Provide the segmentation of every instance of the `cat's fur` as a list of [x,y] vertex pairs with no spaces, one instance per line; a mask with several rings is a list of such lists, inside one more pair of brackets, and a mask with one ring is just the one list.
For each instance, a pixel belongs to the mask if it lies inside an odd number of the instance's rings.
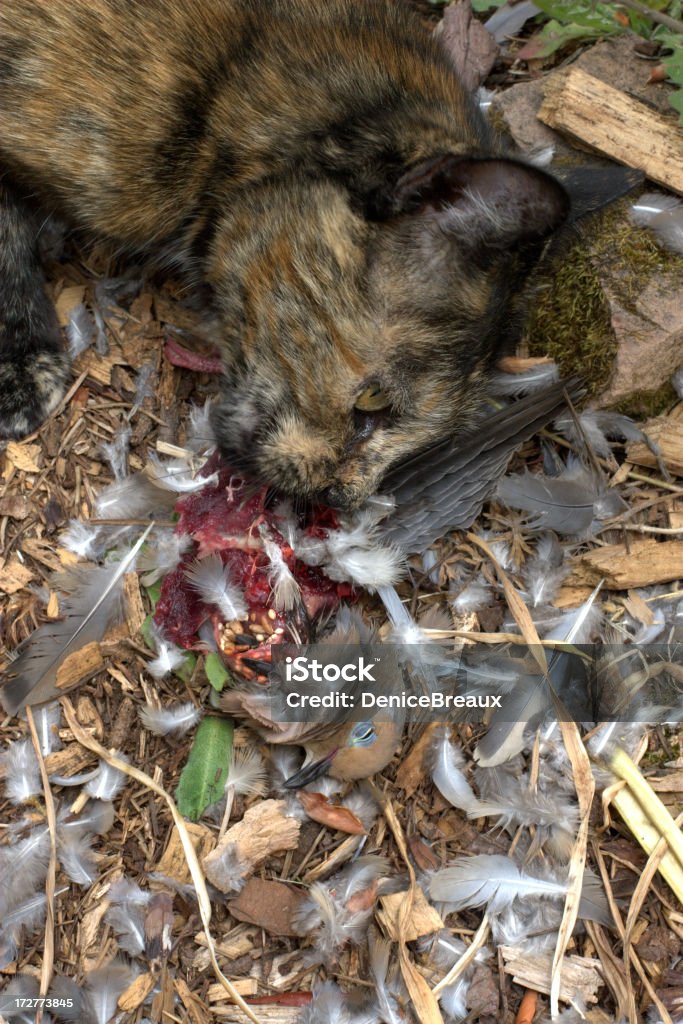
[[[35,251],[36,233],[46,213],[56,212],[95,238],[108,238],[120,251],[153,257],[211,285],[214,300],[206,315],[207,331],[224,353],[227,379],[213,420],[220,445],[237,464],[284,490],[303,495],[326,491],[329,499],[351,507],[372,492],[389,466],[466,424],[488,370],[517,317],[520,288],[548,235],[566,216],[568,204],[563,188],[542,172],[504,157],[438,44],[401,0],[2,0],[0,7],[0,434],[18,437],[37,426],[60,400],[68,375],[54,312],[46,297]],[[355,410],[358,395],[375,382],[391,401],[381,413]]]

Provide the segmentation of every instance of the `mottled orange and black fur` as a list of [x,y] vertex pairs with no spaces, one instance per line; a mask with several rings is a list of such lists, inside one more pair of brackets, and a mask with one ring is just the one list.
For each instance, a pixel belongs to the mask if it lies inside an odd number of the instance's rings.
[[0,433],[17,437],[35,427],[61,398],[68,372],[53,311],[46,298],[35,250],[36,227],[47,213],[57,213],[91,236],[111,240],[121,251],[153,258],[211,286],[213,301],[206,314],[207,331],[224,353],[226,378],[213,423],[222,448],[240,465],[288,492],[321,493],[345,506],[356,505],[372,492],[387,469],[408,454],[456,431],[468,419],[486,375],[517,315],[520,289],[546,238],[568,213],[565,192],[551,177],[503,156],[437,43],[400,0],[2,0],[0,21]]

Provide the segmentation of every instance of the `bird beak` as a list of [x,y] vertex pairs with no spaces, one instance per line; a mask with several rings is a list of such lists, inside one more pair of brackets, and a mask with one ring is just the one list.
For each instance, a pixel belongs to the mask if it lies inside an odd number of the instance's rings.
[[291,789],[298,789],[316,780],[326,773],[329,766],[337,753],[339,748],[333,748],[325,757],[305,765],[297,772],[289,778],[283,784],[284,788]]

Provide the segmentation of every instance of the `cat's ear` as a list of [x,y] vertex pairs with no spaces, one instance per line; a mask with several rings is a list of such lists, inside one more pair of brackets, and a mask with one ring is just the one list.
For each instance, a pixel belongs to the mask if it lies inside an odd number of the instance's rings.
[[563,186],[551,176],[538,168],[505,158],[475,159],[443,154],[412,168],[397,183],[394,194],[394,212],[434,220],[442,232],[453,235],[463,244],[474,249],[507,249],[543,241],[567,219],[571,203]]

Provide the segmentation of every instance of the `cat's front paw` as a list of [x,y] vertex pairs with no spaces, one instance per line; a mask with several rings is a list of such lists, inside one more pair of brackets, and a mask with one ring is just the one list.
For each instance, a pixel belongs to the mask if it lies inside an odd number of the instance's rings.
[[64,393],[69,376],[69,360],[64,352],[44,351],[18,357],[0,358],[0,438],[18,439],[29,434],[42,424],[59,403]]

